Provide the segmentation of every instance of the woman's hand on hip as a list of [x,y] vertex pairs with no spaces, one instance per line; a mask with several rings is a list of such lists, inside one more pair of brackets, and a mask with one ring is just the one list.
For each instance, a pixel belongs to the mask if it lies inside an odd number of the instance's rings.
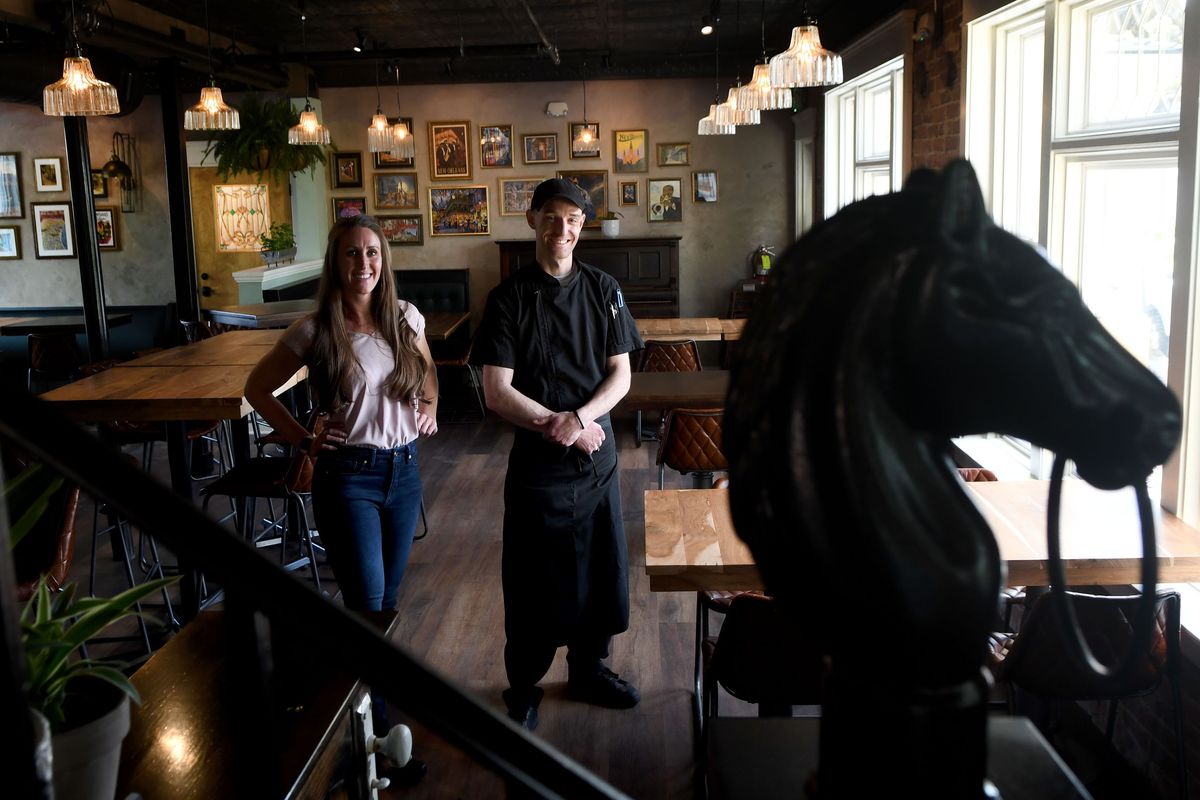
[[435,416],[427,414],[419,410],[416,415],[417,419],[417,426],[419,434],[425,436],[434,436],[438,431],[438,425]]
[[348,435],[346,430],[339,424],[333,423],[327,425],[317,434],[313,438],[313,443],[309,453],[314,457],[326,450],[333,450],[346,444]]

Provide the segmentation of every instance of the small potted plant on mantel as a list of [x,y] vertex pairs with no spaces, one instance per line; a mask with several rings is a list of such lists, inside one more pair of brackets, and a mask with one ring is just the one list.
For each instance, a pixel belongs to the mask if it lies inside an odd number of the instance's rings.
[[260,235],[260,241],[261,247],[260,254],[268,268],[279,266],[293,261],[297,251],[293,229],[289,223],[273,223],[267,232]]
[[620,219],[623,215],[615,211],[607,211],[596,216],[600,220],[601,232],[605,237],[614,238],[619,236]]
[[[39,771],[52,770],[55,798],[111,798],[115,794],[121,743],[129,728],[129,699],[140,702],[135,686],[114,663],[75,656],[76,652],[111,624],[137,613],[133,607],[141,600],[180,579],[173,577],[144,582],[111,598],[77,597],[75,583],[53,593],[45,576],[41,577],[20,616],[21,638],[26,660],[26,693],[37,730],[50,735],[49,748],[39,744]],[[63,489],[63,480],[41,466],[31,466],[2,487],[10,518],[10,548],[14,549],[24,536],[37,529],[39,520],[51,504],[51,498]]]

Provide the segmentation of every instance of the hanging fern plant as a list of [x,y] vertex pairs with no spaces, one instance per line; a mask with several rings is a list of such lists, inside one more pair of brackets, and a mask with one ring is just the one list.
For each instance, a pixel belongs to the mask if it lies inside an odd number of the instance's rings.
[[[288,143],[288,130],[299,123],[299,114],[285,97],[271,101],[252,94],[245,97],[240,106],[241,129],[215,132],[204,157],[211,153],[216,158],[218,173],[222,180],[229,181],[236,173],[251,173],[261,180],[264,175],[286,181],[289,174],[315,171],[316,164],[326,164],[326,153],[320,145],[292,145]],[[330,149],[337,147],[331,143]]]

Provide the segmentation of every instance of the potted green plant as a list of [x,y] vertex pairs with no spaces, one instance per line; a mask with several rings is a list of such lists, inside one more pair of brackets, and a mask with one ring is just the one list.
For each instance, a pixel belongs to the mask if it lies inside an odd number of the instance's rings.
[[[179,579],[174,577],[148,581],[110,598],[77,597],[74,583],[54,593],[43,575],[20,615],[21,637],[26,660],[26,694],[38,729],[51,732],[51,766],[56,798],[112,798],[115,793],[121,742],[129,728],[129,701],[141,702],[135,687],[115,663],[75,655],[83,646],[114,623],[138,613],[134,608],[139,601]],[[27,468],[2,488],[10,519],[10,547],[15,548],[25,536],[36,529],[56,492],[63,489],[63,479],[39,464]]]
[[297,251],[293,229],[289,223],[273,223],[267,232],[260,235],[261,255],[268,268],[292,261]]
[[619,234],[619,228],[620,224],[619,219],[624,216],[619,212],[613,211],[607,211],[596,216],[600,221],[601,230],[603,235],[610,238],[616,238]]
[[[293,145],[288,143],[288,130],[299,123],[299,115],[286,98],[268,99],[252,94],[246,96],[240,105],[240,129],[215,131],[205,154],[206,159],[210,152],[216,159],[218,174],[223,181],[228,181],[237,173],[251,174],[261,180],[264,175],[285,181],[292,172],[314,172],[317,165],[326,163],[326,152],[320,145]],[[337,147],[331,142],[330,149]]]

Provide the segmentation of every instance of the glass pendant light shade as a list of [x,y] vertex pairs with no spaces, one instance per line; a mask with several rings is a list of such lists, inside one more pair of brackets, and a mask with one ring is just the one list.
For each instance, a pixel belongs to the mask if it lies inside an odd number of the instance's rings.
[[756,125],[761,124],[761,116],[759,110],[743,108],[740,103],[740,91],[742,87],[730,87],[726,102],[722,104],[729,108],[732,122],[735,126]]
[[735,126],[731,124],[722,124],[717,122],[716,119],[718,108],[718,104],[711,104],[709,114],[699,120],[697,131],[698,135],[727,135],[734,134],[736,130]]
[[377,108],[367,132],[369,153],[388,152],[392,147],[392,127],[380,108]]
[[327,145],[330,141],[330,134],[327,128],[320,123],[315,112],[309,103],[307,102],[297,125],[289,129],[288,142],[293,145]]
[[772,86],[786,88],[837,85],[843,81],[842,61],[840,55],[826,49],[821,45],[815,20],[806,17],[801,25],[794,28],[788,49],[770,59],[769,70]]
[[415,157],[414,139],[406,124],[401,121],[391,127],[391,138],[392,146],[389,153],[393,158],[404,159],[410,159]]
[[715,105],[714,110],[714,124],[721,126],[734,126],[734,109],[730,107],[726,101]]
[[43,93],[43,113],[52,116],[94,116],[118,114],[120,110],[117,92],[114,86],[95,77],[89,60],[83,57],[77,46],[75,56],[69,56],[64,59],[62,79],[45,87]]
[[240,115],[237,110],[223,101],[221,89],[210,78],[210,85],[201,89],[200,101],[185,112],[184,121],[184,130],[240,130]]
[[769,64],[765,62],[755,66],[752,80],[738,89],[738,109],[763,111],[768,110],[790,109],[792,105],[792,89],[773,86],[770,77]]

